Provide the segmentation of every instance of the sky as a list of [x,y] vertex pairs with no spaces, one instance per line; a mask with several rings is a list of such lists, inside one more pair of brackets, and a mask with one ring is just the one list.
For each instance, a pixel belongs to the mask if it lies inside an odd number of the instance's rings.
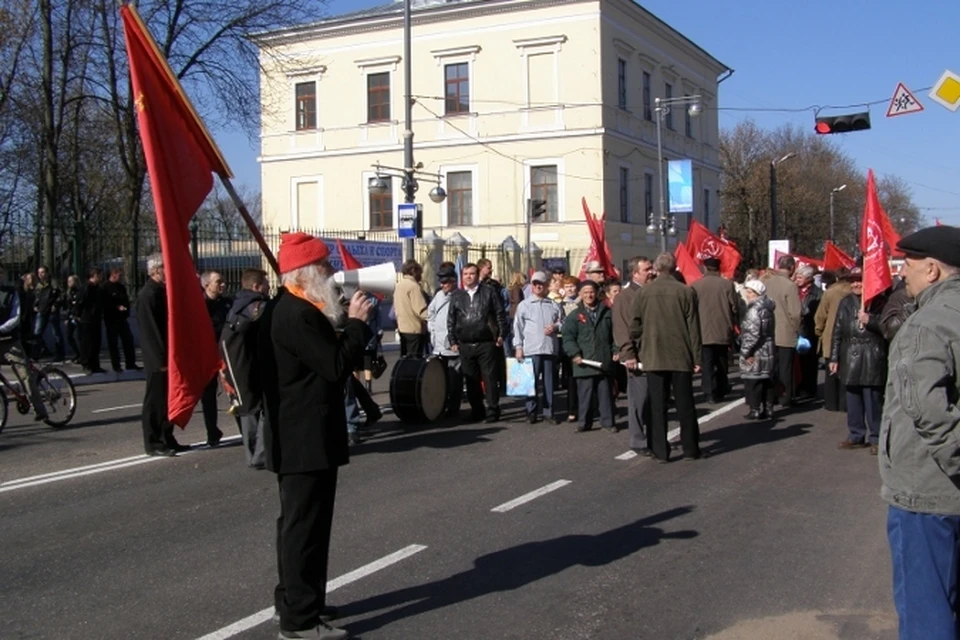
[[[960,225],[960,184],[956,151],[960,146],[960,111],[950,112],[926,95],[947,68],[960,74],[960,49],[957,45],[960,4],[957,0],[921,0],[911,3],[888,0],[684,0],[643,0],[640,4],[736,72],[719,87],[720,128],[731,128],[744,119],[753,119],[760,127],[772,129],[791,122],[814,130],[814,112],[780,112],[773,109],[799,109],[813,105],[842,106],[884,101],[870,106],[872,129],[830,137],[865,171],[872,167],[877,174],[897,174],[910,185],[914,202],[931,225],[936,217],[946,224]],[[259,191],[258,141],[251,142],[241,131],[216,131],[215,136],[240,183]],[[887,108],[899,82],[903,82],[925,108],[919,113],[886,118]],[[332,0],[325,9],[330,16],[381,4],[383,0]],[[820,115],[837,115],[865,110],[860,105],[838,110],[825,109]]]

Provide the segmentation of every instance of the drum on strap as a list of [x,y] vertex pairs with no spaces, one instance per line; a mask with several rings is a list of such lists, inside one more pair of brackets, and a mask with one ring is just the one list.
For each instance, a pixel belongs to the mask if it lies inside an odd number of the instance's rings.
[[422,424],[434,421],[442,415],[445,409],[447,390],[446,369],[442,360],[436,357],[424,359],[417,357],[405,357],[397,361],[392,371],[389,392],[391,404],[395,414],[402,423],[410,425]]

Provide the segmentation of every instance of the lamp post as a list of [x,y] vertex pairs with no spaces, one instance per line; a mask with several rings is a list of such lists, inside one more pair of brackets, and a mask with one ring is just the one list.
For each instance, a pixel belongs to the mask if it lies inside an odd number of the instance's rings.
[[835,194],[845,189],[848,185],[844,184],[840,186],[832,189],[830,193],[830,230],[829,237],[831,242],[835,242],[835,221],[834,204]]
[[666,241],[667,235],[673,237],[677,234],[674,215],[670,214],[657,217],[650,213],[650,221],[647,227],[647,231],[650,235],[659,232],[661,253],[666,251]]
[[779,164],[797,156],[796,152],[790,152],[782,157],[771,161],[770,168],[770,205],[771,209],[770,228],[770,239],[773,240],[777,239],[777,184],[776,169]]
[[[672,105],[688,105],[688,113],[694,117],[700,115],[701,109],[699,102],[701,95],[683,96],[673,98],[656,98],[654,110],[657,116],[657,149],[659,193],[659,226],[661,230],[661,251],[666,251],[666,233],[668,218],[665,208],[665,189],[663,169],[662,125],[663,117],[669,112]],[[677,233],[671,221],[669,228],[673,230],[672,236]],[[651,220],[648,231],[654,226],[654,220]]]

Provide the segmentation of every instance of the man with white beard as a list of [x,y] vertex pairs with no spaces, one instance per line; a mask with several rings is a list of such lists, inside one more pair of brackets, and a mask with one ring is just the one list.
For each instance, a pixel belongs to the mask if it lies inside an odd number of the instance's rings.
[[280,638],[311,638],[317,640],[342,640],[350,634],[326,623],[336,617],[336,610],[325,603],[330,536],[339,467],[348,463],[348,445],[344,393],[346,384],[372,335],[366,323],[372,304],[361,291],[354,294],[345,313],[328,261],[329,250],[321,240],[304,233],[282,234],[278,258],[283,287],[279,295],[268,307],[261,322],[258,348],[267,417],[264,433],[268,469],[278,475],[281,509],[277,524],[278,584],[275,590],[275,605],[280,618]]

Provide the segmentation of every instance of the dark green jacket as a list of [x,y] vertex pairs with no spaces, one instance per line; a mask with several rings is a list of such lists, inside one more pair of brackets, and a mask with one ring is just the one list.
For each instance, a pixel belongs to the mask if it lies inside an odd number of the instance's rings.
[[592,321],[586,307],[581,303],[567,315],[562,331],[564,351],[571,359],[579,355],[586,360],[603,362],[603,370],[584,365],[573,365],[573,377],[593,377],[612,372],[614,364],[612,357],[618,351],[613,344],[611,311],[606,305],[598,301],[596,322]]
[[633,319],[631,326],[631,338],[640,345],[640,358],[644,371],[670,371],[691,372],[701,364],[701,340],[698,297],[694,289],[679,282],[672,277],[660,275],[652,282],[642,287],[634,302]]

